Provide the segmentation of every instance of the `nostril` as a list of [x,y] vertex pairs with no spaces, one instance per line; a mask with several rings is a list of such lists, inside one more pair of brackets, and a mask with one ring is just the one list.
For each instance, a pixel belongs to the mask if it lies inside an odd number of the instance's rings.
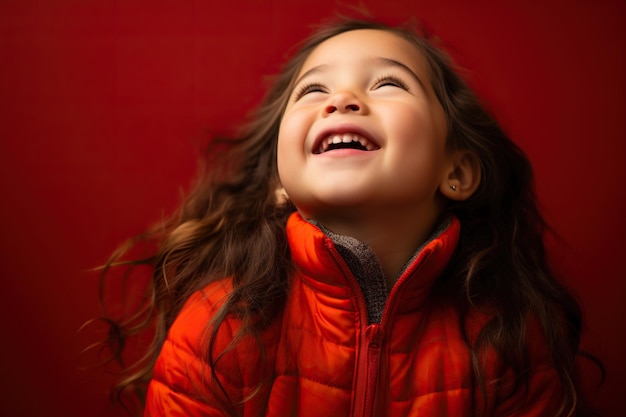
[[338,106],[334,104],[330,104],[325,107],[324,110],[326,114],[330,114],[334,113],[338,111],[342,113],[345,112],[360,112],[361,108],[359,104],[355,103],[350,103],[352,104],[344,104],[346,105],[341,104]]

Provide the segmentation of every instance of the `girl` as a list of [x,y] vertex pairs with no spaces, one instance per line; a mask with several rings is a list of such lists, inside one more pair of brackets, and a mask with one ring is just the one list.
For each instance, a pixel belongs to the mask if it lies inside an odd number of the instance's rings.
[[[156,256],[145,261],[155,266],[147,304],[138,310],[148,327],[156,317],[156,334],[141,367],[120,385],[139,389],[149,381],[145,407],[146,416],[574,416],[583,412],[577,389],[575,366],[582,318],[577,304],[555,280],[546,262],[542,237],[546,226],[536,207],[530,163],[520,149],[511,142],[456,73],[446,54],[412,31],[364,21],[344,21],[315,33],[284,68],[252,121],[237,139],[214,142],[211,164],[174,217],[147,235],[161,244]],[[114,333],[122,343],[130,330],[118,323]]]

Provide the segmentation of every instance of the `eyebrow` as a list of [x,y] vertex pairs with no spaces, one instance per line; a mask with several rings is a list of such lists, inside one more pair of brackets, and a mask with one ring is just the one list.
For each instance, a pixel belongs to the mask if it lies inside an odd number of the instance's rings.
[[320,73],[318,72],[322,72],[330,66],[326,64],[321,64],[310,69],[300,76],[293,85],[298,85],[301,81],[303,79],[313,74]]
[[[424,83],[418,75],[408,66],[399,61],[390,58],[380,57],[372,59],[373,62],[379,64],[377,65],[396,67],[401,69],[408,73],[411,77],[415,79],[420,86],[425,89],[426,87]],[[325,71],[330,66],[327,64],[321,64],[310,69],[300,76],[294,84],[294,85],[298,85],[301,81],[303,79],[311,75]]]
[[379,57],[374,60],[377,61],[381,64],[387,66],[397,67],[402,69],[408,73],[411,77],[415,79],[418,84],[425,90],[425,85],[419,76],[409,67],[401,62],[397,61],[393,59],[383,57]]

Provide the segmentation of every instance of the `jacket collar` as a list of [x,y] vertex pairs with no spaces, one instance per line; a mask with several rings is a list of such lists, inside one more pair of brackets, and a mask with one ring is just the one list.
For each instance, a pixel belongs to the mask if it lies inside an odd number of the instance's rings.
[[367,310],[369,323],[381,323],[385,309],[401,310],[406,312],[420,307],[433,284],[448,264],[457,245],[460,231],[460,221],[453,215],[448,216],[433,234],[415,253],[406,265],[392,289],[386,288],[384,276],[375,254],[363,243],[353,238],[335,234],[305,220],[296,212],[288,219],[287,232],[293,262],[297,270],[301,272],[308,285],[317,290],[339,296],[345,291],[352,293],[360,291],[363,296]]

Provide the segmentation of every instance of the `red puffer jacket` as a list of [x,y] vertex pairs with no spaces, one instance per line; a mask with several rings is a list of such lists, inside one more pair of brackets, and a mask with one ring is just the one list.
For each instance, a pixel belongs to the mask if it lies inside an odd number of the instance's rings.
[[[231,409],[241,416],[321,416],[325,417],[472,416],[472,409],[485,410],[485,416],[553,416],[563,391],[537,331],[529,329],[530,386],[511,391],[515,381],[512,372],[490,351],[485,370],[486,396],[472,386],[469,352],[461,333],[458,315],[450,305],[426,310],[422,308],[431,286],[450,260],[457,243],[460,227],[458,220],[453,217],[423,246],[408,264],[392,289],[387,291],[376,263],[367,248],[352,239],[325,232],[295,214],[288,221],[287,232],[296,271],[284,313],[259,337],[265,349],[260,351],[257,339],[243,338],[233,347],[229,345],[239,326],[237,319],[229,317],[219,329],[214,352],[226,351],[214,367],[220,387],[203,359],[205,350],[202,345],[208,322],[229,291],[229,280],[211,284],[190,298],[171,328],[155,366],[147,397],[145,416],[225,416],[222,405],[225,391],[234,405]],[[475,336],[488,317],[476,314],[469,321],[468,337]]]

